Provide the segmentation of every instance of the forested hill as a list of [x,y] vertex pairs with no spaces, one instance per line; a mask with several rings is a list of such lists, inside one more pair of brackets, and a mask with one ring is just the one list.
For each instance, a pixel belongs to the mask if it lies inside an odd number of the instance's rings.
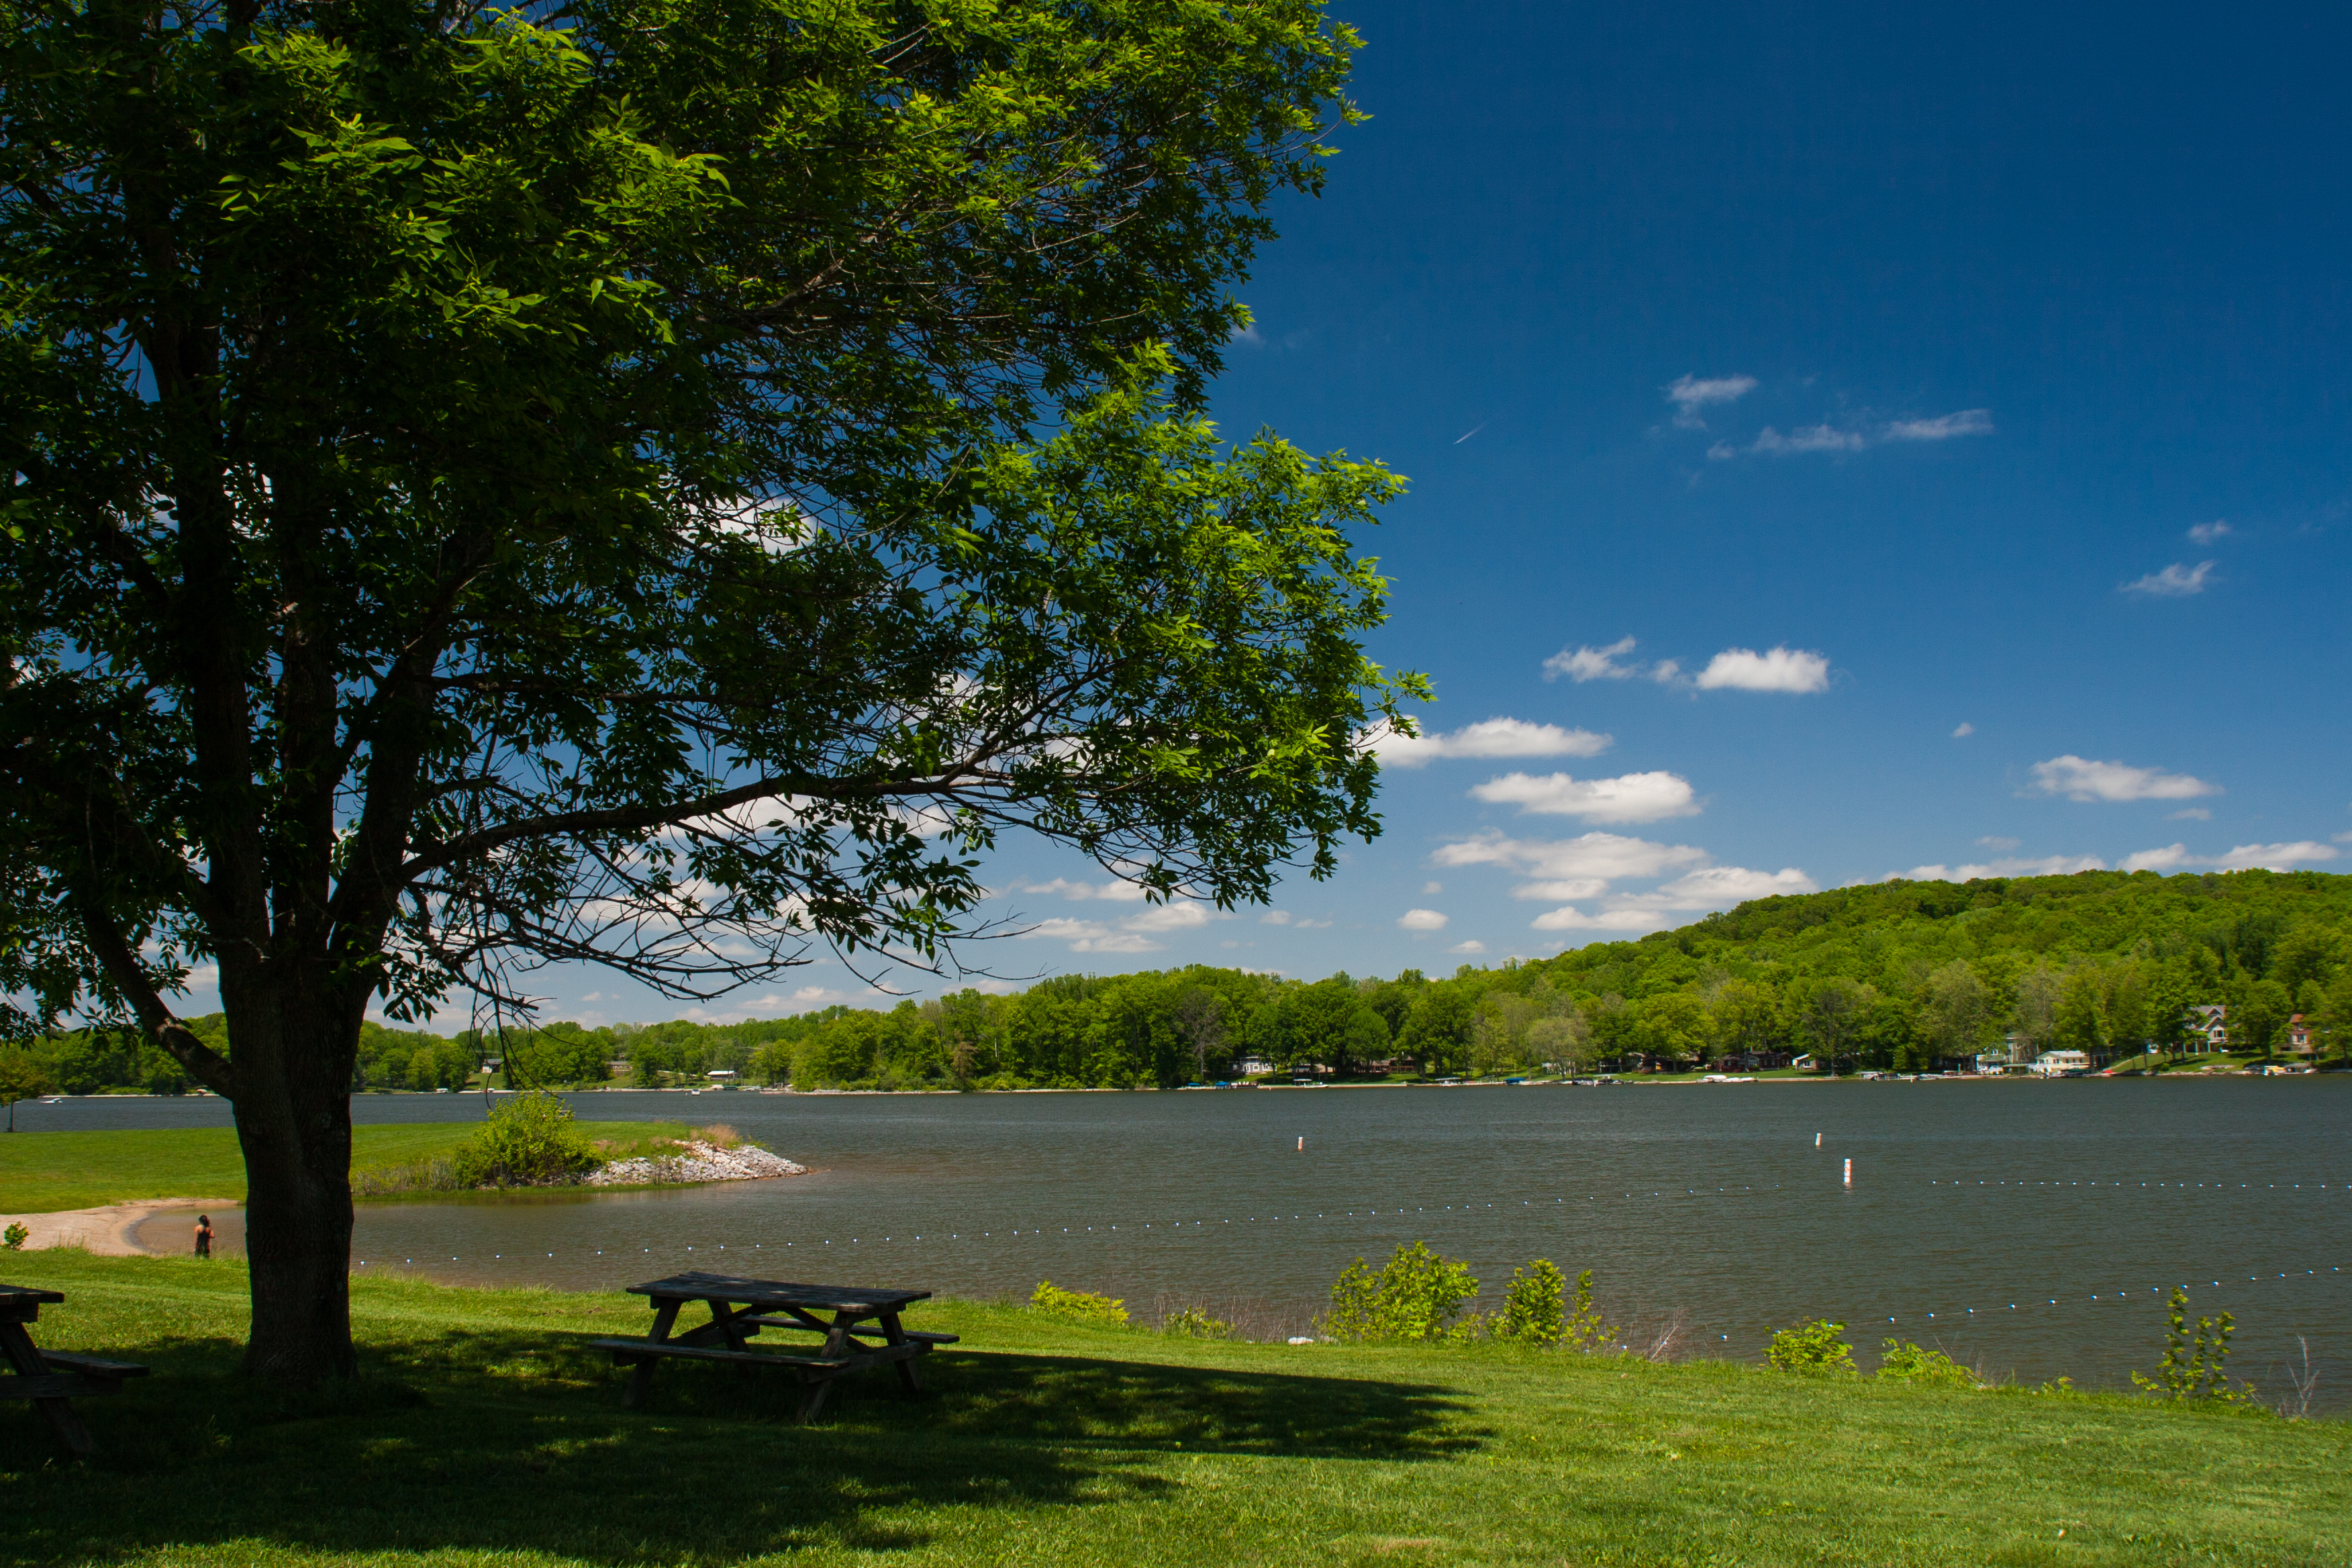
[[[1245,1060],[1353,1071],[1409,1057],[1420,1071],[1502,1071],[1646,1059],[1691,1062],[1806,1050],[1853,1066],[1921,1068],[1969,1057],[2014,1033],[2026,1047],[2119,1052],[2180,1041],[2190,1005],[2225,1004],[2233,1049],[2259,1054],[2279,1046],[2293,1014],[2314,1020],[2322,1047],[2342,1056],[2352,1037],[2352,876],[2253,871],[2205,875],[2103,872],[1953,883],[1893,881],[1754,901],[1675,930],[1433,979],[1412,970],[1391,980],[1339,974],[1313,982],[1202,966],[1118,975],[1055,977],[1008,996],[965,990],[933,1001],[717,1026],[679,1022],[589,1028],[567,1022],[486,1040],[366,1026],[359,1088],[457,1087],[484,1055],[502,1059],[509,1082],[542,1087],[620,1077],[650,1086],[730,1068],[754,1080],[913,1087],[1140,1086],[1231,1077]],[[160,1051],[135,1040],[82,1034],[38,1043],[69,1092],[119,1084],[169,1088],[174,1068]]]

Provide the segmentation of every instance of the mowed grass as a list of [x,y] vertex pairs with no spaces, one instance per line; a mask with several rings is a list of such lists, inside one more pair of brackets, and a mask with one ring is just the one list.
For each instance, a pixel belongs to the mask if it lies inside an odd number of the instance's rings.
[[[209,1129],[23,1132],[0,1136],[0,1214],[46,1213],[144,1199],[180,1197],[242,1199],[247,1188],[244,1165],[234,1129]],[[449,1154],[478,1130],[478,1122],[361,1126],[354,1129],[354,1171],[406,1164]],[[612,1143],[611,1157],[644,1152],[656,1142],[688,1135],[682,1123],[579,1121],[576,1125],[591,1142]]]
[[638,1298],[460,1289],[384,1277],[353,1283],[365,1376],[347,1390],[292,1396],[236,1375],[245,1280],[234,1265],[43,1253],[6,1259],[11,1279],[66,1291],[35,1330],[44,1343],[147,1360],[155,1374],[112,1399],[83,1402],[103,1452],[87,1466],[62,1465],[33,1411],[0,1405],[0,1564],[583,1563],[1199,1564],[2330,1564],[2352,1558],[2352,1445],[2346,1426],[2105,1397],[1939,1391],[1806,1380],[1727,1363],[1669,1366],[1485,1346],[1427,1350],[1207,1342],[1059,1322],[1014,1306],[930,1302],[914,1319],[965,1339],[927,1361],[928,1394],[906,1397],[886,1371],[849,1380],[816,1425],[793,1425],[793,1385],[703,1366],[665,1366],[646,1410],[622,1410],[620,1373],[581,1343],[595,1333],[641,1332],[649,1314]]

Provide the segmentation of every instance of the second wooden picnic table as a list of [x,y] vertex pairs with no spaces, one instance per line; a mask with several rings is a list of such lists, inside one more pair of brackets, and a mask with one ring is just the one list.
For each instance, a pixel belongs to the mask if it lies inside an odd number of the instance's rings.
[[[931,1295],[926,1290],[825,1286],[689,1272],[627,1288],[648,1298],[656,1316],[645,1339],[613,1337],[591,1342],[634,1370],[624,1402],[633,1408],[643,1402],[657,1363],[667,1358],[733,1364],[746,1374],[761,1367],[791,1372],[804,1387],[798,1418],[809,1421],[821,1410],[833,1382],[847,1373],[884,1364],[895,1364],[904,1390],[919,1393],[922,1385],[915,1361],[939,1344],[957,1342],[957,1335],[905,1331],[899,1319],[905,1308]],[[819,1334],[823,1342],[809,1353],[751,1350],[749,1340],[770,1329]],[[709,1307],[709,1321],[675,1333],[679,1311],[698,1301]]]
[[66,1297],[55,1290],[0,1284],[0,1362],[12,1375],[0,1375],[0,1399],[25,1398],[36,1403],[67,1448],[79,1458],[93,1452],[91,1437],[71,1402],[78,1395],[117,1392],[125,1379],[147,1375],[145,1365],[37,1348],[26,1329],[37,1321],[40,1306],[62,1304]]

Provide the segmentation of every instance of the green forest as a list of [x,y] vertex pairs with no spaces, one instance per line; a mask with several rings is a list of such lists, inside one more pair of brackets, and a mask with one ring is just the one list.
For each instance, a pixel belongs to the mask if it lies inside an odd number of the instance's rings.
[[[2285,1048],[2290,1021],[2302,1015],[2323,1062],[2352,1055],[2352,877],[2252,870],[2204,875],[2106,872],[1953,882],[1894,881],[1752,901],[1676,930],[1439,977],[1295,979],[1211,967],[1047,979],[1013,995],[968,989],[883,1011],[844,1008],[725,1026],[677,1022],[590,1028],[572,1023],[451,1037],[366,1025],[354,1089],[453,1089],[476,1080],[486,1059],[506,1087],[547,1088],[614,1080],[653,1088],[730,1069],[750,1081],[808,1088],[1145,1088],[1231,1079],[1252,1059],[1280,1072],[1349,1076],[1769,1067],[1802,1054],[1819,1069],[1932,1070],[2014,1041],[2021,1053],[2077,1048],[2103,1060],[2183,1047],[2195,1005],[2223,1005],[2231,1055],[2259,1059]],[[61,1092],[188,1088],[169,1056],[131,1034],[76,1030],[33,1044],[25,1053]],[[201,1031],[221,1039],[216,1016]]]

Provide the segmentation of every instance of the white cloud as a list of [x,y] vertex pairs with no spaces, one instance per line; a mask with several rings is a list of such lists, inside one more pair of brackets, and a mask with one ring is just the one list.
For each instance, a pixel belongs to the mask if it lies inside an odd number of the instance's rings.
[[[1822,689],[1827,685],[1828,663],[1822,655],[1779,647],[1763,655],[1740,647],[1719,652],[1695,681],[1685,677],[1680,661],[1669,658],[1647,664],[1622,659],[1638,645],[1630,635],[1606,647],[1581,646],[1564,649],[1544,661],[1545,679],[1551,680],[1564,675],[1580,683],[1599,679],[1644,679],[1665,686],[1765,690],[1806,691]],[[1610,737],[1598,737],[1605,745]]]
[[1959,437],[1992,434],[1995,430],[1988,409],[1978,408],[1960,411],[1930,418],[1897,421],[1885,426],[1880,439],[1891,441],[1940,441]]
[[1432,880],[1424,883],[1422,892],[1424,896],[1439,894],[1444,891],[1443,885],[1437,881]]
[[1625,679],[1643,673],[1640,666],[1618,664],[1617,658],[1635,648],[1637,640],[1630,635],[1604,647],[1580,647],[1572,650],[1565,649],[1545,660],[1543,666],[1547,681],[1565,675],[1580,684],[1596,679]]
[[1745,374],[1701,379],[1686,374],[1664,388],[1667,399],[1676,406],[1674,423],[1683,428],[1706,428],[1698,410],[1714,405],[1733,403],[1754,389],[1758,384],[1755,378]]
[[2003,852],[2016,849],[2020,845],[2020,840],[2012,837],[1994,836],[1984,836],[1976,841],[1979,846],[1999,852]]
[[1482,953],[1486,951],[1485,944],[1477,940],[1466,940],[1445,949],[1448,952],[1466,955]]
[[2341,852],[2329,844],[2307,840],[2284,843],[2241,845],[2220,856],[2195,856],[2180,843],[2137,853],[2123,862],[2123,869],[2164,871],[2190,867],[2203,867],[2225,871],[2261,868],[2284,871],[2298,866],[2327,862],[2338,858]]
[[[1514,898],[1562,902],[1533,921],[1534,929],[1549,931],[1638,931],[1656,929],[1686,913],[1727,908],[1753,898],[1818,891],[1818,884],[1795,867],[1770,872],[1738,867],[1713,867],[1704,849],[1595,831],[1567,840],[1517,840],[1493,832],[1440,847],[1433,857],[1439,865],[1492,865],[1518,872],[1529,879],[1512,889]],[[1675,879],[1649,892],[1610,894],[1612,881],[1671,875]],[[1595,900],[1603,900],[1597,910],[1576,906]]]
[[1498,716],[1445,734],[1428,734],[1408,737],[1383,731],[1372,742],[1384,766],[1414,768],[1437,758],[1499,758],[1598,755],[1614,742],[1609,734]]
[[1849,452],[1886,442],[1938,442],[1957,437],[1993,434],[1995,428],[1988,409],[1961,410],[1938,416],[1891,421],[1871,432],[1823,424],[1798,428],[1786,435],[1770,426],[1764,426],[1748,445],[1744,447],[1721,440],[1708,449],[1707,458],[1720,462],[1742,456],[1788,456],[1828,452]]
[[2208,807],[2189,807],[2168,814],[2163,820],[2171,821],[2194,820],[2199,821],[2210,821],[2212,814]]
[[2157,768],[2135,767],[2118,762],[2088,760],[2072,753],[2032,764],[2035,786],[2041,793],[2081,802],[2128,802],[2154,799],[2185,799],[2224,793],[2221,786],[2185,774],[2168,774]]
[[1328,929],[1334,922],[1329,920],[1320,920],[1299,919],[1296,923],[1296,930],[1311,930]]
[[1951,732],[1952,738],[1964,738],[1975,733],[1975,728],[1971,722],[1963,721]]
[[1887,879],[1968,881],[1985,878],[2070,875],[2079,871],[2105,869],[2105,861],[2095,857],[2051,856],[2038,858],[2002,858],[1984,864],[1965,864],[1954,868],[1942,864],[1919,866],[1904,872],[1889,874]]
[[1522,884],[1512,890],[1513,898],[1550,901],[1586,900],[1599,897],[1608,890],[1609,880],[1600,878],[1573,878],[1536,881]]
[[1675,846],[1594,830],[1567,840],[1517,840],[1491,831],[1468,840],[1442,846],[1432,858],[1441,866],[1496,865],[1545,879],[1596,878],[1607,880],[1655,878],[1672,871],[1706,866],[1711,857],[1694,846]]
[[1538,917],[1531,924],[1536,930],[1646,931],[1659,929],[1664,924],[1664,917],[1655,911],[1634,909],[1604,910],[1590,916],[1570,906],[1554,910]]
[[2119,585],[2118,592],[2153,596],[2188,596],[2203,593],[2216,563],[2208,560],[2189,570],[2177,562],[2159,571]]
[[1286,911],[1276,910],[1267,910],[1259,916],[1259,923],[1276,926],[1283,926],[1290,924],[1293,917]]
[[1070,951],[1080,952],[1138,954],[1163,951],[1165,944],[1151,940],[1145,935],[1125,932],[1115,932],[1107,935],[1074,942]]
[[1085,940],[1106,934],[1110,928],[1097,922],[1057,917],[1041,921],[1022,931],[1023,938],[1041,938],[1052,940]]
[[1152,907],[1120,920],[1119,924],[1124,931],[1142,932],[1165,932],[1200,928],[1210,923],[1223,913],[1207,905],[1194,901],[1177,901]]
[[1448,924],[1448,917],[1444,913],[1423,909],[1412,909],[1395,921],[1400,928],[1410,931],[1433,931],[1444,929]]
[[2231,534],[2234,531],[2227,521],[2218,520],[2212,522],[2195,525],[2187,530],[2187,537],[2200,545],[2210,545],[2219,539]]
[[1828,688],[1829,661],[1821,654],[1777,646],[1762,654],[1739,647],[1718,652],[1695,680],[1699,689],[1796,693],[1816,692]]
[[1748,449],[1751,454],[1772,455],[1799,455],[1823,452],[1861,450],[1867,443],[1859,432],[1839,430],[1826,424],[1795,429],[1785,437],[1769,425],[1763,428]]
[[1775,873],[1736,867],[1710,867],[1695,870],[1662,886],[1652,894],[1628,897],[1616,901],[1631,906],[1636,898],[1656,900],[1651,907],[1694,910],[1727,909],[1751,899],[1819,891],[1818,884],[1796,868],[1788,868]]
[[1066,941],[1074,952],[1139,953],[1160,951],[1163,945],[1139,932],[1113,930],[1099,922],[1056,918],[1046,920],[1017,933],[1024,938]]
[[1577,816],[1597,822],[1632,824],[1696,814],[1699,810],[1688,781],[1666,772],[1649,772],[1601,779],[1579,780],[1562,772],[1540,776],[1517,772],[1502,775],[1472,788],[1473,797],[1490,803],[1517,805],[1523,813]]
[[1146,890],[1139,884],[1115,879],[1095,884],[1056,877],[1051,882],[1040,883],[1017,881],[1012,885],[1014,891],[1061,896],[1072,900],[1097,900],[1123,902],[1142,901],[1146,896]]

